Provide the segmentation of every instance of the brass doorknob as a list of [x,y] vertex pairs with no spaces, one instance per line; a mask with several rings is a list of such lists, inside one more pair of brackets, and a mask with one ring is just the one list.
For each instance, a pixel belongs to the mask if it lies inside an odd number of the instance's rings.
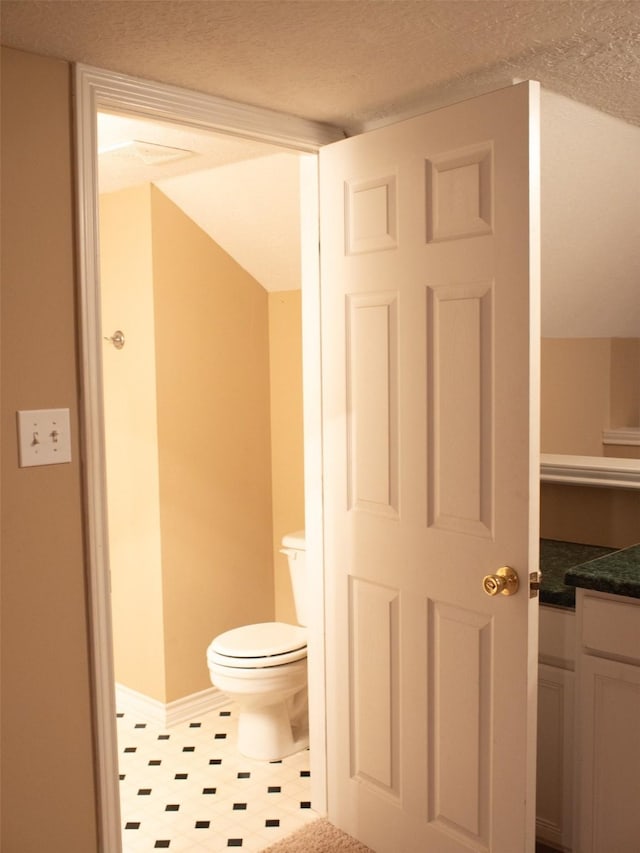
[[519,581],[517,573],[511,567],[501,567],[495,574],[491,574],[484,577],[482,582],[485,593],[491,596],[500,594],[505,595],[512,595],[517,592],[519,585]]

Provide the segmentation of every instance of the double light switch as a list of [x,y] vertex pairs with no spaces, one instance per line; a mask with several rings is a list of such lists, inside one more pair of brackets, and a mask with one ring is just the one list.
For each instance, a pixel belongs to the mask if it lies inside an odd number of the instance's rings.
[[20,467],[47,465],[71,462],[70,424],[69,409],[48,409],[46,410],[26,410],[18,411],[19,462]]

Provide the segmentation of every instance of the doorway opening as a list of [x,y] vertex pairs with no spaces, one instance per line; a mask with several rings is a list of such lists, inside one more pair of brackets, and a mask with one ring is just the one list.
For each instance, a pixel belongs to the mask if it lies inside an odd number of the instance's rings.
[[[189,828],[178,810],[163,814],[167,804],[159,800],[157,812],[148,810],[160,784],[166,784],[169,804],[184,809],[177,800],[200,801],[200,785],[187,789],[196,772],[189,772],[169,730],[184,719],[225,741],[226,757],[202,755],[207,739],[200,730],[185,730],[183,749],[192,749],[191,764],[220,760],[225,767],[209,766],[206,787],[222,795],[203,801],[194,838],[216,831],[204,817],[212,807],[229,821],[222,801],[236,733],[217,730],[236,716],[219,720],[218,705],[228,699],[209,682],[204,652],[214,636],[237,626],[265,622],[297,623],[286,564],[280,549],[283,536],[304,527],[300,255],[301,156],[275,147],[112,114],[98,113],[103,393],[113,647],[120,750],[122,825],[152,824],[155,833],[176,834],[163,826]],[[159,722],[169,751],[158,760],[141,721]],[[271,796],[270,818],[279,832],[290,816]],[[155,764],[151,772],[138,766],[146,745]],[[272,769],[265,780],[287,792],[289,787]],[[246,803],[247,794],[229,785],[233,799]],[[251,772],[251,763],[238,759],[238,773]],[[249,814],[264,803],[248,800]],[[246,842],[246,831],[226,829]],[[122,837],[133,841],[138,833],[133,828]],[[177,774],[178,790],[168,793]],[[142,801],[137,790],[151,791]]]
[[[102,347],[107,347],[108,357],[123,354],[102,339],[115,337],[114,330],[101,324],[103,310],[98,255],[98,235],[101,225],[98,213],[98,148],[102,146],[98,132],[98,113],[105,113],[157,120],[173,125],[226,134],[226,148],[277,145],[285,157],[299,160],[300,200],[300,275],[302,291],[303,346],[305,351],[304,459],[305,518],[314,601],[322,602],[321,511],[319,481],[320,470],[319,381],[318,279],[317,234],[317,168],[313,154],[321,144],[337,137],[334,130],[261,111],[133,80],[114,79],[108,73],[77,67],[78,132],[82,338],[85,409],[85,441],[92,633],[102,844],[103,850],[120,850],[120,833],[114,677],[113,616],[111,608],[108,509],[109,436],[105,417],[110,407],[104,405],[110,382],[104,370],[107,361]],[[309,624],[309,669],[314,807],[323,812],[325,807],[324,734],[324,704],[322,607],[318,607]],[[155,187],[146,195],[175,215],[177,205]],[[180,632],[174,630],[170,645],[172,655],[181,647]],[[190,566],[182,566],[182,576],[188,579]],[[124,218],[115,216],[116,227],[122,227]],[[121,406],[114,414],[127,418]],[[209,640],[218,632],[212,624]],[[138,460],[138,449],[128,458]],[[180,416],[188,419],[191,413],[182,411]],[[111,149],[123,153],[127,146]],[[173,360],[168,355],[169,375]],[[183,610],[181,618],[191,617]]]

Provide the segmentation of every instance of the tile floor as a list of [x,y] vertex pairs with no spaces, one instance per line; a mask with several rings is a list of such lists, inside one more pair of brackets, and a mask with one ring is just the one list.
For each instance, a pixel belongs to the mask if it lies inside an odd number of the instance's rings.
[[[236,718],[232,705],[201,716],[198,720],[164,729],[130,713],[119,713],[117,723],[119,750],[123,853],[166,849],[183,853],[215,853],[238,848],[248,853],[257,853],[317,817],[311,806],[308,750],[275,763],[258,762],[242,757],[235,748]],[[538,841],[536,853],[557,853]]]
[[236,716],[232,705],[205,715],[192,722],[165,729],[129,713],[118,713],[118,734],[123,847],[124,853],[162,849],[184,853],[215,853],[236,847],[251,853],[261,850],[319,816],[311,809],[310,792],[309,754],[307,750],[274,764],[245,759],[235,749]]

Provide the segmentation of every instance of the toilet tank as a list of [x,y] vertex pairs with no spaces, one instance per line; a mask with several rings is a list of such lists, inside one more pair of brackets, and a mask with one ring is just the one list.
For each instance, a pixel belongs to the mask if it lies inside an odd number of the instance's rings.
[[302,626],[307,626],[308,606],[308,580],[306,572],[306,551],[305,530],[301,530],[285,535],[282,540],[283,547],[280,552],[287,556],[294,598],[297,622]]

